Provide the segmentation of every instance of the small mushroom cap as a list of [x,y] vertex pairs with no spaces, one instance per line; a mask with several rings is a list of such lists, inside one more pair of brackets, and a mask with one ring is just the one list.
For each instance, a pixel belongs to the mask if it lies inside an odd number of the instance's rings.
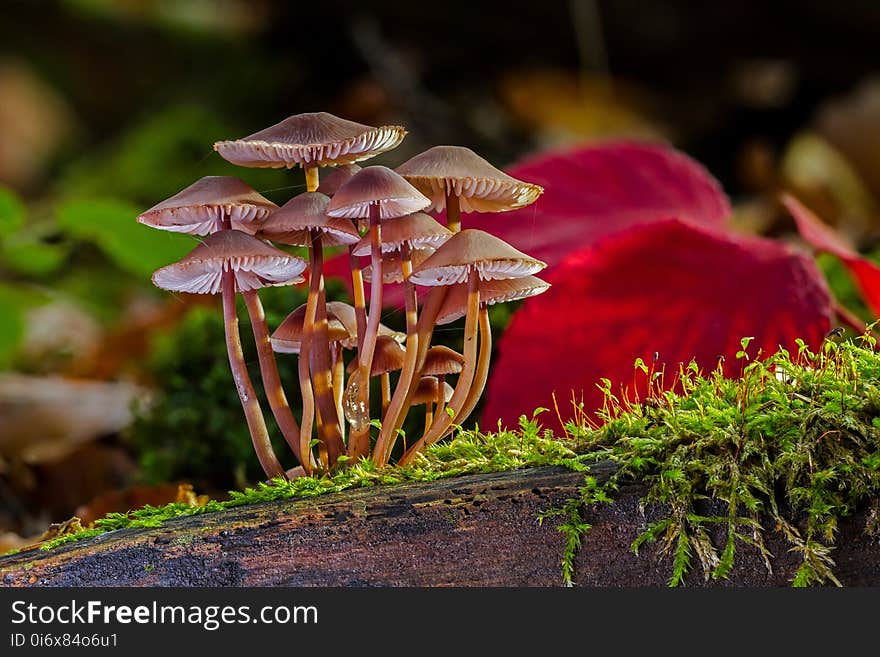
[[[435,402],[438,398],[439,394],[439,380],[433,376],[423,376],[420,379],[412,400],[412,405],[417,405]],[[451,400],[454,390],[449,384],[444,382],[443,387],[443,391],[444,403]]]
[[292,168],[298,165],[309,166],[326,166],[347,164],[366,159],[394,148],[400,144],[407,132],[402,126],[373,127],[346,120],[325,112],[296,114],[270,127],[238,140],[217,141],[213,147],[225,159],[239,166],[265,168]]
[[[382,270],[383,283],[388,284],[402,283],[404,280],[404,276],[402,268],[403,263],[399,251],[383,254],[382,261],[383,265]],[[411,251],[410,255],[413,267],[423,262],[433,253],[433,249],[422,249]],[[372,283],[372,265],[368,265],[362,271],[362,275],[365,282]]]
[[[391,337],[381,335],[377,337],[370,375],[372,377],[402,369],[405,358],[405,351],[396,340]],[[348,373],[352,373],[358,368],[358,360],[352,360],[347,367]]]
[[425,358],[424,365],[421,371],[423,375],[440,375],[457,374],[461,372],[464,364],[464,356],[451,348],[441,345],[431,347],[428,351]]
[[[336,301],[327,302],[327,307],[328,317],[332,316],[342,324],[348,333],[348,338],[341,340],[342,346],[346,348],[355,348],[357,345],[357,328],[356,311],[354,307],[347,303]],[[378,331],[378,335],[390,337],[400,344],[404,342],[406,338],[406,334],[391,329],[380,322]]]
[[278,207],[238,178],[227,176],[208,176],[202,178],[183,190],[149,209],[137,217],[137,222],[163,230],[200,235],[207,235],[221,229],[223,217],[229,216],[236,227],[249,231],[248,226],[264,219]]
[[354,244],[360,240],[360,236],[350,219],[330,217],[325,212],[330,200],[328,196],[318,192],[305,192],[294,197],[270,215],[260,226],[257,236],[266,239],[285,244],[301,246],[309,246],[311,242],[310,229],[322,232],[322,246],[338,246]]
[[[290,313],[275,330],[270,338],[273,350],[279,353],[299,353],[302,339],[306,308],[306,304],[302,304]],[[330,342],[349,340],[349,333],[342,323],[333,314],[328,303],[328,338]]]
[[389,219],[401,217],[427,208],[431,201],[394,171],[384,166],[369,166],[360,170],[340,187],[329,203],[327,213],[332,217],[364,218],[369,217],[371,206],[378,205],[380,219]]
[[237,292],[259,289],[263,287],[298,283],[303,281],[302,274],[308,266],[304,259],[291,255],[248,234],[237,230],[224,230],[210,235],[179,262],[159,269],[152,276],[153,283],[161,289],[198,294],[216,294],[220,291],[223,272],[230,269],[234,272]]
[[362,168],[356,164],[348,164],[337,167],[333,172],[328,174],[321,180],[317,191],[323,193],[329,197],[333,196],[344,183]]
[[[447,228],[425,213],[417,212],[383,223],[381,233],[381,251],[386,252],[398,251],[404,244],[408,244],[412,249],[423,249],[428,248],[435,249],[452,237],[453,233]],[[355,256],[368,256],[371,252],[371,246],[370,235],[365,235],[356,245],[353,252]]]
[[433,208],[439,211],[445,208],[447,191],[459,197],[461,211],[498,212],[521,208],[534,202],[544,190],[541,186],[518,180],[504,173],[468,148],[455,146],[435,146],[403,163],[395,169],[420,191],[431,199]]
[[466,282],[472,268],[476,269],[481,280],[506,279],[524,277],[535,273],[546,267],[545,263],[519,251],[504,241],[484,231],[469,229],[457,233],[440,247],[427,259],[414,269],[410,281],[416,284],[429,286],[448,285]]
[[[528,276],[523,278],[485,281],[480,281],[480,303],[487,305],[515,301],[538,295],[549,289],[550,284],[534,276]],[[467,285],[460,284],[449,287],[443,304],[438,313],[436,324],[441,325],[450,323],[466,315],[467,305]]]

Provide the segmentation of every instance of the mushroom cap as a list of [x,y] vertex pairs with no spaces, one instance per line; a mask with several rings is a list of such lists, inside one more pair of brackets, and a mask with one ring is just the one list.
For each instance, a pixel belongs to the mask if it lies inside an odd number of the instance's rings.
[[[405,351],[397,341],[391,337],[381,335],[377,337],[370,375],[372,377],[390,372],[399,370],[403,368],[405,357]],[[351,361],[347,367],[347,373],[353,373],[358,367],[358,362],[356,359]]]
[[354,244],[360,240],[360,236],[350,219],[330,217],[325,212],[330,200],[328,196],[318,192],[304,192],[292,198],[269,216],[259,227],[258,237],[290,245],[309,246],[311,242],[310,229],[322,232],[322,246],[338,246]]
[[236,291],[241,292],[268,286],[275,286],[303,282],[302,273],[308,268],[305,260],[287,253],[246,233],[236,230],[224,230],[209,235],[192,251],[180,261],[157,270],[152,277],[153,283],[158,287],[166,290],[199,294],[217,294],[220,290],[223,271],[232,269],[235,278]]
[[[431,403],[437,400],[439,389],[439,380],[433,376],[423,376],[420,379],[413,397],[411,404],[416,405]],[[444,382],[443,387],[443,391],[444,403],[451,400],[454,390],[449,384]]]
[[[302,304],[290,313],[275,330],[269,338],[274,351],[280,353],[299,353],[301,345],[306,308],[306,304]],[[350,336],[348,331],[343,324],[332,312],[328,302],[328,338],[330,342],[348,340]]]
[[[357,328],[356,311],[354,307],[347,303],[336,301],[327,302],[328,316],[332,314],[336,319],[340,321],[347,331],[350,336],[346,339],[341,341],[344,348],[355,348],[357,345]],[[404,342],[406,338],[406,334],[393,330],[380,322],[377,335],[390,337],[400,344]]]
[[[402,269],[402,260],[400,252],[389,252],[382,255],[382,273],[383,283],[388,284],[398,284],[404,282],[404,277]],[[420,249],[411,251],[410,255],[413,267],[423,262],[433,253],[433,249]],[[372,283],[372,266],[371,264],[362,269],[362,275],[365,282]]]
[[321,180],[317,191],[332,197],[345,182],[362,168],[358,165],[353,163],[339,166],[332,172],[328,174]]
[[[383,223],[380,238],[382,252],[391,252],[399,250],[404,244],[409,244],[410,248],[417,250],[428,248],[435,249],[452,237],[453,233],[447,228],[428,215],[422,212],[416,212],[411,214]],[[371,246],[370,235],[365,235],[358,243],[353,250],[354,256],[368,256],[371,252]]]
[[543,191],[543,187],[513,178],[497,168],[468,148],[456,146],[434,146],[397,167],[396,171],[404,177],[420,191],[431,199],[433,208],[439,211],[445,209],[447,192],[459,197],[461,212],[501,212],[524,207],[535,201]]
[[251,230],[247,226],[264,219],[279,206],[264,197],[238,178],[227,176],[206,176],[169,198],[148,209],[137,217],[137,222],[163,230],[200,235],[207,235],[221,229],[221,222],[227,214],[239,229]]
[[[484,281],[480,281],[480,303],[487,305],[515,301],[538,295],[549,289],[550,284],[534,276],[527,276],[522,278]],[[450,323],[466,315],[467,305],[467,287],[464,283],[449,287],[443,304],[440,309],[435,323],[441,325]]]
[[422,374],[431,376],[440,375],[457,374],[461,372],[464,364],[464,356],[451,348],[441,345],[437,345],[431,347],[427,352],[422,370]]
[[389,219],[401,217],[428,208],[431,201],[399,175],[387,167],[375,165],[362,168],[339,188],[329,203],[327,214],[334,217],[368,218],[371,206],[378,205],[380,219]]
[[506,279],[524,277],[535,273],[545,268],[546,264],[521,252],[502,240],[484,231],[469,229],[457,233],[440,247],[426,260],[414,268],[410,281],[416,284],[429,286],[448,285],[466,282],[472,268],[476,269],[481,280]]
[[347,164],[366,159],[396,147],[407,133],[403,126],[387,126],[373,127],[346,120],[325,112],[296,114],[272,126],[241,139],[215,142],[214,148],[225,159],[239,166],[265,168],[292,168],[298,165],[309,166],[326,166]]

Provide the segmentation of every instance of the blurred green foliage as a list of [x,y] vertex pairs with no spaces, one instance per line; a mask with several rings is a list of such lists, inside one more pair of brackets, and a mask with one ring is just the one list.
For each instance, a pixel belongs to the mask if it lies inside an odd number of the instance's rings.
[[[249,439],[249,433],[229,367],[224,335],[224,325],[218,302],[217,309],[196,309],[173,331],[155,335],[152,354],[146,366],[157,388],[156,396],[151,405],[138,410],[134,424],[127,430],[125,438],[137,454],[147,481],[157,483],[182,479],[219,486],[242,487],[246,482],[261,479],[262,472]],[[263,392],[254,339],[246,312],[240,303],[240,330],[245,358],[278,455],[285,467],[296,466],[295,458],[278,431]],[[267,288],[260,292],[270,330],[277,326],[292,309],[305,302],[307,292],[302,288]],[[297,357],[278,353],[276,360],[289,402],[297,418],[301,415],[297,381]]]

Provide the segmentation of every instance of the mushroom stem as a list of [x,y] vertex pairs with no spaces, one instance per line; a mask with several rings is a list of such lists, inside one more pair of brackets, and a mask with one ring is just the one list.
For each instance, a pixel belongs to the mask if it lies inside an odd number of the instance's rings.
[[398,418],[401,414],[405,417],[411,397],[410,388],[415,389],[411,384],[418,381],[415,375],[418,363],[419,345],[416,287],[408,280],[412,272],[411,248],[406,241],[401,247],[401,265],[405,288],[405,307],[407,332],[405,357],[403,367],[395,388],[394,394],[387,408],[383,410],[382,428],[373,453],[374,462],[379,466],[387,463],[397,436],[397,430],[402,426],[403,420],[398,423]]
[[359,393],[359,405],[367,420],[356,431],[352,431],[349,444],[349,455],[358,459],[369,453],[370,445],[370,422],[369,381],[382,309],[382,282],[383,278],[381,243],[380,208],[378,204],[374,204],[369,207],[372,281],[370,288],[370,301],[368,318],[363,341],[363,348],[358,351],[359,372],[358,376],[360,384]]
[[468,294],[463,353],[464,357],[464,363],[453,394],[448,406],[451,412],[438,417],[428,432],[423,435],[421,439],[411,446],[400,459],[400,465],[408,464],[418,452],[440,439],[455,422],[460,424],[459,418],[473,381],[477,354],[477,318],[479,311],[479,274],[476,267],[471,267],[468,279]]
[[275,419],[286,441],[300,462],[303,463],[300,441],[299,427],[292,413],[281,382],[272,346],[263,308],[256,289],[242,292],[246,305],[255,339],[264,390]]
[[382,409],[382,414],[383,418],[387,410],[391,400],[390,379],[390,373],[386,372],[380,376],[381,385]]
[[328,461],[327,466],[332,468],[340,455],[344,453],[344,446],[339,429],[339,422],[333,393],[326,302],[324,291],[322,238],[319,230],[311,230],[311,238],[309,246],[310,278],[309,301],[315,297],[313,323],[309,326],[309,314],[307,313],[304,325],[304,339],[308,339],[308,358],[311,374],[312,387],[318,412],[316,421],[319,436],[327,451]]
[[437,375],[440,394],[436,401],[436,405],[435,414],[441,416],[445,411],[446,403],[445,398],[445,394],[443,394],[446,375],[442,374]]
[[360,267],[360,259],[353,253],[355,245],[349,246],[349,255],[353,292],[357,331],[358,345],[358,354],[362,351],[367,322],[366,311],[366,304],[363,281],[362,271]]
[[[447,291],[446,286],[435,286],[428,294],[423,304],[421,313],[418,317],[415,342],[417,349],[412,352],[407,345],[407,357],[412,353],[416,353],[414,372],[420,372],[423,368],[431,340],[436,319],[443,304]],[[395,399],[399,390],[403,390],[403,401],[396,406],[394,397],[388,415],[383,421],[383,436],[387,432],[387,440],[396,440],[396,435],[403,424],[410,408],[418,386],[419,377],[412,375],[408,385],[404,387],[402,383],[406,367],[406,362],[395,392]],[[376,460],[377,464],[386,463],[390,457],[391,445],[384,446],[385,452],[383,461]],[[377,451],[376,456],[382,456]]]
[[304,168],[306,187],[306,192],[316,192],[319,186],[319,172],[318,167],[314,166]]
[[491,325],[489,321],[488,308],[482,304],[479,313],[479,338],[480,342],[478,362],[474,379],[460,414],[456,421],[460,425],[464,423],[473,411],[482,395],[484,389],[487,382],[490,366],[492,347],[492,340]]
[[285,470],[280,464],[272,447],[263,415],[252,383],[247,371],[242,349],[235,299],[235,274],[228,268],[223,271],[221,283],[223,310],[227,351],[233,378],[240,398],[255,450],[264,471],[268,478],[286,477]]
[[[427,433],[432,425],[434,415],[432,402],[426,402],[425,415],[425,425],[424,432]],[[441,390],[442,393],[442,387]]]
[[341,342],[336,341],[333,345],[332,358],[332,366],[333,372],[332,376],[334,401],[336,406],[340,430],[340,434],[344,440],[345,428],[342,403],[344,388],[345,366],[342,352],[343,348]]
[[307,299],[298,363],[298,376],[302,402],[302,410],[300,434],[300,450],[303,457],[302,463],[307,473],[311,475],[313,471],[312,465],[313,455],[311,442],[315,416],[315,403],[309,369],[309,348],[311,341],[311,332],[318,298],[310,293]]
[[446,204],[447,228],[454,233],[460,232],[461,227],[460,198],[452,191],[447,189],[445,202]]

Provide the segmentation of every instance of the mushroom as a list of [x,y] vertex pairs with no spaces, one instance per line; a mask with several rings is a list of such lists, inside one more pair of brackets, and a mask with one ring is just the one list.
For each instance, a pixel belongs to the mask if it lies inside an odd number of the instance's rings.
[[521,208],[534,202],[543,191],[543,187],[515,179],[499,170],[470,149],[458,146],[435,146],[413,157],[397,167],[396,171],[432,201],[432,208],[438,211],[447,210],[447,225],[454,233],[460,230],[460,211],[499,212]]
[[544,268],[546,264],[523,253],[491,234],[477,230],[465,230],[456,234],[412,272],[409,280],[417,285],[444,286],[461,283],[467,283],[467,305],[464,340],[464,364],[449,405],[451,413],[449,417],[438,418],[429,431],[403,455],[401,462],[408,462],[417,451],[442,437],[455,419],[459,419],[475,376],[477,325],[480,302],[480,280],[507,279],[529,276]]
[[[399,284],[404,283],[405,279],[403,259],[400,252],[391,252],[383,254],[382,258],[383,280],[383,284]],[[416,266],[422,262],[433,253],[434,249],[420,249],[410,251],[411,268]],[[362,270],[363,281],[373,284],[372,272],[372,265],[369,265]]]
[[[391,405],[386,408],[388,415],[383,412],[383,426],[379,434],[375,449],[375,454],[383,454],[391,441],[393,420],[397,418],[406,400],[407,393],[416,371],[418,348],[417,321],[417,298],[414,286],[407,280],[413,269],[412,251],[416,249],[434,248],[448,240],[454,234],[431,217],[421,212],[414,213],[386,222],[381,232],[380,243],[380,251],[384,253],[398,253],[400,264],[392,268],[393,276],[386,276],[383,268],[383,277],[381,282],[397,282],[401,279],[405,286],[405,305],[407,332],[407,359],[400,376]],[[353,255],[366,255],[372,245],[363,238],[352,250]],[[372,278],[373,267],[370,268]]]
[[[228,356],[233,376],[249,428],[253,444],[259,460],[268,477],[285,477],[285,470],[280,464],[272,448],[264,418],[245,364],[241,344],[235,302],[236,290],[243,293],[267,286],[285,285],[300,282],[307,265],[303,259],[293,256],[238,230],[224,230],[212,234],[179,262],[162,268],[153,273],[152,281],[160,289],[198,294],[221,294],[222,298]],[[299,451],[299,443],[290,445],[302,464],[306,465]]]
[[183,190],[139,215],[137,221],[148,226],[172,232],[179,232],[202,236],[227,228],[233,227],[252,233],[251,227],[265,218],[278,207],[236,177],[207,175]]
[[277,168],[302,166],[305,172],[307,191],[316,191],[318,187],[318,176],[317,167],[343,165],[361,161],[394,148],[401,143],[407,132],[402,126],[387,126],[373,127],[346,120],[325,112],[297,114],[263,130],[238,140],[217,141],[213,148],[225,159],[239,166],[263,168]]
[[[435,413],[434,408],[431,404],[438,404],[437,414],[441,413],[440,407],[451,399],[453,392],[453,388],[447,383],[440,381],[439,377],[431,376],[422,376],[419,380],[414,393],[411,405],[416,406],[423,404],[426,406],[425,415],[425,427],[424,431],[427,432],[432,424]],[[404,451],[407,447],[404,443]]]
[[317,191],[331,197],[335,194],[338,188],[362,168],[358,165],[353,163],[339,166],[331,173],[324,177],[320,183]]
[[[501,212],[521,208],[535,201],[543,191],[543,187],[515,179],[499,170],[468,148],[455,146],[435,146],[413,157],[397,167],[396,171],[431,200],[432,208],[439,211],[446,208],[447,226],[455,234],[461,230],[461,211]],[[422,367],[430,343],[437,314],[446,294],[446,287],[437,287],[428,294],[423,304],[418,327],[419,349],[417,355],[417,369]],[[396,432],[405,418],[399,413],[392,421],[390,430]],[[413,395],[412,383],[406,397]]]
[[[212,176],[203,178],[172,197],[158,204],[138,217],[140,223],[164,230],[204,234],[240,227],[251,233],[255,231],[254,226],[268,217],[278,207],[237,178]],[[300,430],[286,399],[269,342],[265,316],[256,289],[242,290],[254,333],[263,383],[272,412],[285,439],[300,459]]]
[[[539,295],[549,289],[550,284],[534,276],[527,276],[522,278],[480,281],[479,286],[480,292],[479,337],[480,343],[478,361],[473,383],[457,421],[460,425],[468,418],[479,400],[487,382],[492,349],[492,336],[488,313],[488,306],[498,303],[512,302]],[[466,315],[467,305],[467,284],[460,284],[450,287],[444,303],[439,312],[436,324],[441,325],[450,323]],[[428,359],[426,358],[424,370],[428,368]]]
[[281,243],[309,247],[310,281],[306,312],[304,319],[302,345],[300,349],[299,379],[303,400],[302,428],[300,434],[300,445],[308,445],[311,440],[312,419],[316,404],[318,413],[318,435],[327,452],[328,461],[327,466],[332,468],[345,449],[333,394],[330,347],[328,336],[326,303],[324,299],[323,258],[323,245],[332,246],[356,244],[360,238],[350,219],[328,217],[326,211],[330,198],[318,192],[305,192],[291,199],[275,212],[261,225],[259,236]]
[[[421,370],[421,376],[436,376],[441,385],[445,384],[445,377],[450,374],[459,374],[462,370],[465,356],[448,347],[440,345],[432,347],[428,350],[424,364]],[[438,399],[436,413],[442,416],[445,406],[446,399]],[[483,343],[481,342],[481,353],[483,348]]]
[[[369,231],[372,271],[378,282],[371,285],[369,316],[364,333],[359,332],[358,371],[350,378],[348,386],[357,389],[357,394],[346,394],[346,400],[358,400],[354,404],[346,406],[347,418],[352,426],[352,433],[349,442],[349,456],[360,457],[369,453],[369,389],[368,382],[382,308],[382,258],[380,221],[406,216],[426,208],[431,202],[392,170],[381,166],[370,166],[362,169],[341,186],[328,205],[327,214],[334,217],[362,218],[368,217],[370,221]],[[361,313],[365,311],[357,305],[364,300],[363,292],[358,292],[356,279],[354,275],[356,310]]]
[[[402,369],[405,359],[405,352],[398,342],[389,336],[378,336],[376,342],[375,353],[370,372],[370,377],[381,376],[382,413],[384,414],[391,397],[390,386],[390,373]],[[359,367],[358,361],[352,360],[347,369],[349,373],[355,372]]]

